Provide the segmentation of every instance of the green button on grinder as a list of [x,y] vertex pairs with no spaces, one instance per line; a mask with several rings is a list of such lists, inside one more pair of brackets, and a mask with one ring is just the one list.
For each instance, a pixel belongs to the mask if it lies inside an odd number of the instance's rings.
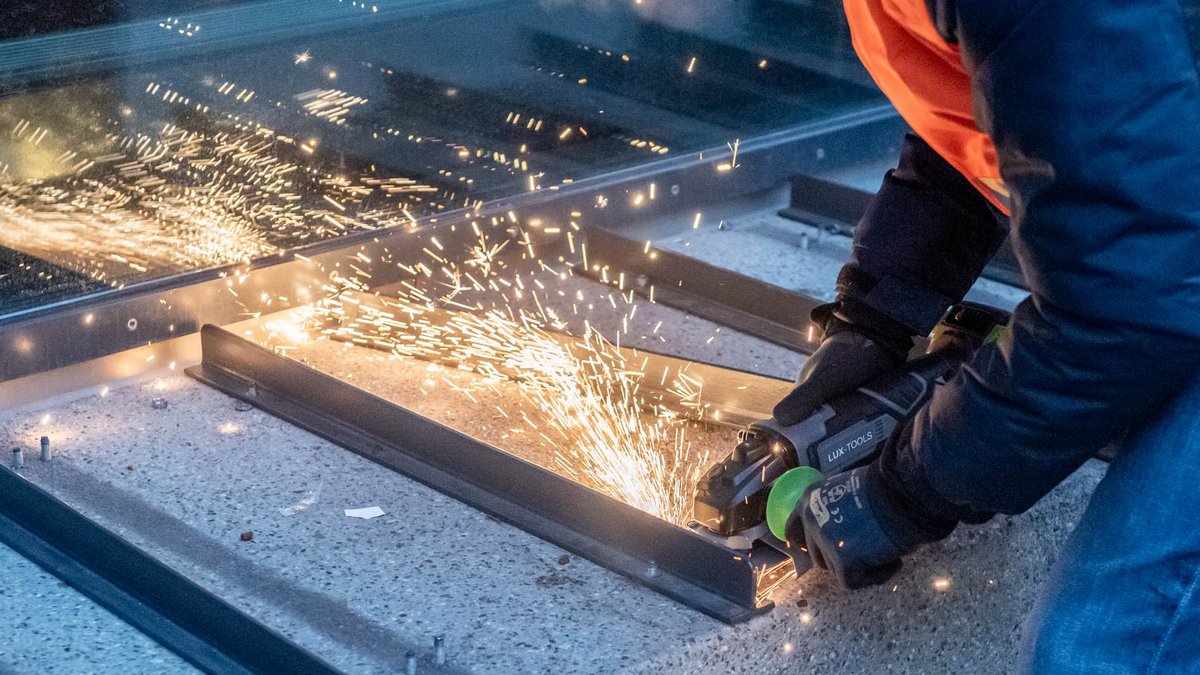
[[769,529],[780,541],[786,541],[786,524],[807,489],[822,479],[821,471],[809,466],[801,466],[789,470],[779,477],[774,483],[768,496],[766,514]]

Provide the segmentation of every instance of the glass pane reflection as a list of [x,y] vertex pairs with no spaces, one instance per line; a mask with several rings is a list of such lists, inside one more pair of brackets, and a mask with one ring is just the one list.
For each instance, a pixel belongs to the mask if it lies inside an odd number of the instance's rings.
[[0,315],[46,302],[186,271],[252,260],[299,245],[580,178],[785,127],[829,118],[882,102],[853,57],[839,1],[591,0],[580,1],[278,0],[267,2],[107,2],[56,13],[31,3],[7,3],[0,13],[7,40],[0,42]]

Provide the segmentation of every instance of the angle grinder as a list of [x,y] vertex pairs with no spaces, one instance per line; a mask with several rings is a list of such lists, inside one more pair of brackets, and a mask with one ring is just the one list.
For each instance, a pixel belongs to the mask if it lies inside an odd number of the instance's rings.
[[983,305],[965,302],[950,308],[932,332],[925,352],[848,393],[826,403],[798,424],[784,426],[774,419],[756,422],[739,432],[738,443],[728,456],[710,468],[696,484],[692,529],[749,557],[755,568],[772,567],[789,557],[784,539],[786,522],[804,491],[823,477],[866,464],[874,459],[894,430],[914,415],[930,399],[936,385],[948,379],[983,343],[994,340],[1008,320],[1008,313]]

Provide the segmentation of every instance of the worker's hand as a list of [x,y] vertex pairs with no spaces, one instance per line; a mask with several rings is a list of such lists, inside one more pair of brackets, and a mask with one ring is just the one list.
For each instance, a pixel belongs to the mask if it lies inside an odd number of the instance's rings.
[[846,327],[826,337],[817,351],[807,360],[799,374],[794,389],[774,407],[773,417],[783,425],[788,426],[801,422],[827,402],[851,391],[880,375],[901,365],[906,355],[893,348],[889,349],[852,327]]
[[847,588],[855,589],[883,583],[900,569],[900,559],[923,544],[943,538],[953,530],[956,523],[923,519],[906,510],[884,485],[878,465],[874,464],[826,478],[805,493],[787,524],[787,540],[794,557],[808,555],[815,566],[828,570]]

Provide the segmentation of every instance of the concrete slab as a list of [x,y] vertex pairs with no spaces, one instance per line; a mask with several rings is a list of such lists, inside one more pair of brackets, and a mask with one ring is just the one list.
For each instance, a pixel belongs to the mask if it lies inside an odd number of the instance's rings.
[[[656,672],[685,668],[698,672],[787,672],[802,667],[812,672],[1006,672],[1014,656],[1019,625],[1059,544],[1077,518],[1103,468],[1091,464],[1029,513],[961,531],[911,560],[892,586],[847,594],[817,572],[777,590],[778,609],[743,626],[727,627],[562,551],[257,411],[237,412],[232,401],[181,377],[171,377],[4,420],[0,432],[3,442],[31,444],[48,432],[60,453],[50,465],[30,464],[26,475],[206,586],[350,672],[393,672],[409,649],[428,657],[434,635],[445,635],[452,667],[471,672]],[[305,356],[371,386],[413,386],[390,367],[425,369],[425,364],[404,364],[322,342]],[[426,412],[477,434],[504,433],[501,426],[463,396],[428,392]],[[381,506],[388,515],[368,521],[346,518],[343,508]],[[732,431],[712,431],[712,440],[723,448],[732,440]],[[150,407],[155,396],[171,402],[165,411]],[[935,577],[951,580],[945,591],[933,587]],[[255,533],[250,543],[238,539],[246,530]],[[447,378],[472,377],[451,371]]]

